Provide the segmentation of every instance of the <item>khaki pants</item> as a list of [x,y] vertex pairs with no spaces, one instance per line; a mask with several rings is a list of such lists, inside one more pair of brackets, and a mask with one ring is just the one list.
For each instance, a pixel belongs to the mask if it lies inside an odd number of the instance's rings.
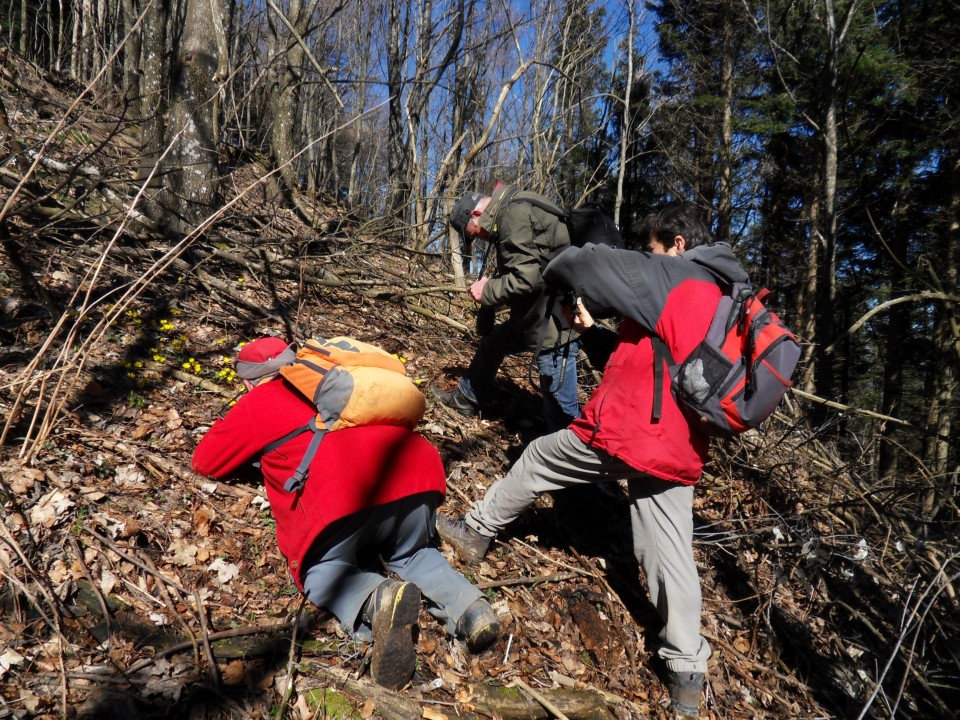
[[565,429],[536,440],[530,444],[507,475],[488,489],[484,497],[473,505],[466,517],[467,524],[484,535],[493,536],[515,519],[542,494],[582,484],[626,480],[629,488],[634,554],[646,575],[649,594],[664,623],[660,636],[662,643],[659,653],[669,670],[680,672],[706,672],[711,647],[701,635],[701,590],[692,548],[693,534],[692,507],[694,488],[643,474],[616,458],[586,445],[571,430]]

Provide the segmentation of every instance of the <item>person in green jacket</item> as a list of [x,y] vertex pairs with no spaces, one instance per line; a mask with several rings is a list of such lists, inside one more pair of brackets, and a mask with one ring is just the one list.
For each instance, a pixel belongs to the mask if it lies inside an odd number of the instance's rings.
[[468,293],[484,309],[494,310],[501,305],[509,308],[509,318],[482,335],[475,355],[459,385],[450,391],[434,391],[439,400],[464,416],[473,417],[488,402],[496,374],[506,356],[526,351],[535,352],[544,396],[544,413],[548,432],[564,428],[579,415],[576,360],[579,343],[573,331],[565,327],[559,311],[545,318],[548,298],[541,272],[551,259],[571,244],[567,228],[559,216],[531,203],[530,199],[549,204],[547,198],[503,184],[489,197],[477,192],[466,193],[454,206],[449,217],[450,225],[469,241],[480,239],[494,243],[497,254],[497,272],[495,277],[483,276],[471,285]]

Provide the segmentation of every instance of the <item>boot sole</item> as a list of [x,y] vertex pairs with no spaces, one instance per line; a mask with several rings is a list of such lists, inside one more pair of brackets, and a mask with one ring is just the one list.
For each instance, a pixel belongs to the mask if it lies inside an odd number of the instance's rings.
[[371,677],[377,684],[392,689],[398,689],[404,686],[414,674],[416,663],[416,653],[413,638],[413,628],[419,616],[420,600],[419,590],[412,584],[404,583],[392,599],[391,606],[377,613],[373,625],[373,647],[371,661]]

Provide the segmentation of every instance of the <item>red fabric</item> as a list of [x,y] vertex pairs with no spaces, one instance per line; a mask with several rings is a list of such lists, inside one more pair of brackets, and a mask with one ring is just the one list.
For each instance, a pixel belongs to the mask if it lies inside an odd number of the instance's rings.
[[[671,395],[669,378],[664,370],[661,419],[653,422],[654,376],[652,334],[629,318],[621,323],[617,344],[604,369],[602,382],[584,407],[581,416],[569,426],[580,439],[617,457],[636,469],[662,479],[687,484],[696,484],[707,458],[709,440],[693,430]],[[705,336],[721,296],[721,291],[714,282],[688,278],[670,291],[657,324],[657,334],[664,339],[676,362],[682,362]]]
[[[283,491],[283,485],[296,469],[313,434],[308,431],[262,457],[261,466],[269,501],[276,521],[278,547],[288,561],[291,572],[299,587],[301,564],[304,556],[321,531],[332,522],[360,510],[424,492],[445,493],[445,472],[438,452],[426,439],[404,427],[367,426],[327,433],[311,465],[304,489],[296,495]],[[228,477],[254,460],[264,447],[307,423],[316,413],[315,407],[280,378],[252,388],[201,440],[193,455],[193,469],[197,473],[218,478]]]
[[276,337],[267,336],[252,341],[243,346],[240,350],[237,359],[241,361],[255,363],[262,363],[267,361],[276,357],[285,351],[289,345],[281,339]]

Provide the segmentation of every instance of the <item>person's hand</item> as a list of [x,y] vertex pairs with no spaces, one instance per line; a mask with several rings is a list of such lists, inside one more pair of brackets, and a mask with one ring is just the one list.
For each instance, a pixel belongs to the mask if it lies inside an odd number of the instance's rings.
[[572,317],[570,320],[571,327],[579,333],[582,333],[591,327],[595,324],[595,320],[583,304],[582,298],[577,297],[571,313]]
[[480,303],[482,298],[483,290],[489,279],[487,276],[483,276],[471,285],[468,292],[475,302]]

